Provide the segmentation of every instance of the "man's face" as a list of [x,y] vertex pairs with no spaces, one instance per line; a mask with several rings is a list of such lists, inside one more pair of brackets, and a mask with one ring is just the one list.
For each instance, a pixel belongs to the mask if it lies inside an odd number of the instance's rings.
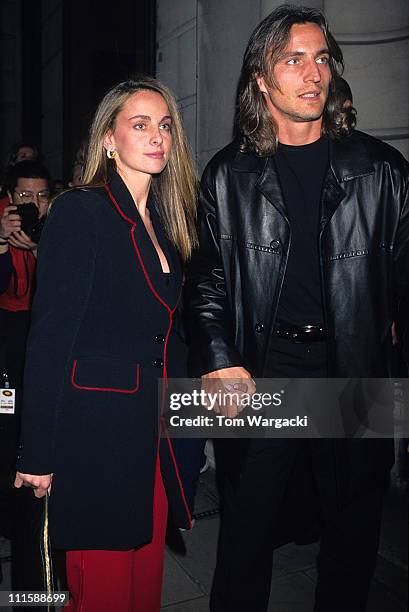
[[19,177],[16,187],[12,196],[13,204],[24,204],[30,202],[34,202],[38,209],[40,218],[46,214],[49,204],[49,186],[47,180],[43,178],[29,178]]
[[278,87],[269,88],[261,76],[257,78],[258,84],[265,97],[268,109],[280,129],[291,123],[312,122],[322,122],[322,115],[328,94],[329,85],[331,78],[328,46],[324,35],[320,27],[312,22],[305,24],[295,24],[291,27],[289,40],[282,56],[274,67],[274,77]]

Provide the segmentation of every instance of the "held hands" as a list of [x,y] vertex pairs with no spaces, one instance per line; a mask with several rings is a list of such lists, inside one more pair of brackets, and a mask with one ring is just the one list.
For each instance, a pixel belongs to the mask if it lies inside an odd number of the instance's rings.
[[241,399],[243,394],[252,395],[256,392],[256,385],[249,372],[244,367],[232,367],[214,371],[202,376],[202,389],[208,394],[212,396],[217,396],[221,401],[214,402],[214,409],[216,413],[232,418],[236,417],[241,411],[245,407],[241,405]]
[[28,474],[17,472],[14,484],[15,488],[20,488],[23,486],[30,487],[34,490],[34,494],[37,498],[41,498],[45,496],[48,491],[49,495],[51,491],[52,480],[53,474],[45,475],[36,475]]

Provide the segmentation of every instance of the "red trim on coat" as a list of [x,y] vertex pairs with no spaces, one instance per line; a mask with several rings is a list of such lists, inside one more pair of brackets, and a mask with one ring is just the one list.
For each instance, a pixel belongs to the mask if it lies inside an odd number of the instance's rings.
[[135,364],[136,370],[136,383],[134,388],[130,389],[111,388],[95,387],[90,387],[77,384],[74,379],[77,365],[77,359],[74,359],[71,375],[71,383],[74,388],[82,390],[92,391],[113,392],[127,394],[132,394],[139,390],[140,375],[139,377],[140,369],[139,364]]
[[143,273],[148,284],[152,292],[158,301],[171,313],[171,308],[162,298],[157,292],[154,287],[145,266],[138,247],[136,241],[134,234],[136,223],[124,214],[119,205],[116,201],[112,193],[107,185],[104,186],[111,200],[122,217],[123,218],[132,225],[131,234],[133,245],[138,257]]
[[[165,382],[165,389],[168,381],[167,371],[167,345],[173,323],[173,315],[177,307],[177,302],[173,309],[165,302],[157,292],[154,287],[145,266],[136,242],[134,234],[136,223],[124,214],[106,183],[104,187],[111,201],[122,218],[132,225],[131,233],[130,231],[134,248],[137,254],[139,262],[148,285],[156,299],[165,307],[169,314],[169,324],[165,339],[163,354],[163,378]],[[180,489],[190,525],[192,528],[192,521],[188,505],[186,500],[182,483],[171,443],[166,427],[163,427],[170,451]],[[162,425],[162,417],[159,424],[158,449],[159,449]],[[162,398],[162,409],[164,403],[165,395],[163,389]]]

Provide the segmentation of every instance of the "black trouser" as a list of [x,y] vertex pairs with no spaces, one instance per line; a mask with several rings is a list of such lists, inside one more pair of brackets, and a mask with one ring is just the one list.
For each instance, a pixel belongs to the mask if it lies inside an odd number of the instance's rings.
[[[308,450],[318,497],[322,524],[320,553],[318,559],[318,573],[315,612],[361,612],[365,610],[368,592],[376,561],[381,515],[383,489],[381,485],[363,490],[345,504],[341,504],[337,493],[334,441],[323,439],[305,441],[281,439],[254,439],[249,441],[244,457],[237,461],[237,470],[230,465],[225,478],[223,513],[215,574],[211,597],[211,612],[266,612],[268,605],[271,582],[274,543],[280,541],[279,518],[284,495],[300,452]],[[299,376],[326,377],[325,347],[320,343],[308,345],[296,345],[287,340],[276,340],[271,357],[271,377],[294,377]],[[300,505],[299,512],[304,512]]]

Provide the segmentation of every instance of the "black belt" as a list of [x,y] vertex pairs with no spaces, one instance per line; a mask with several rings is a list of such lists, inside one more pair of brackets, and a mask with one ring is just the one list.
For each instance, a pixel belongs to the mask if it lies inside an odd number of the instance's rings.
[[325,333],[322,327],[314,325],[310,325],[296,326],[277,324],[273,334],[277,337],[291,340],[296,343],[305,343],[321,341],[325,341]]

